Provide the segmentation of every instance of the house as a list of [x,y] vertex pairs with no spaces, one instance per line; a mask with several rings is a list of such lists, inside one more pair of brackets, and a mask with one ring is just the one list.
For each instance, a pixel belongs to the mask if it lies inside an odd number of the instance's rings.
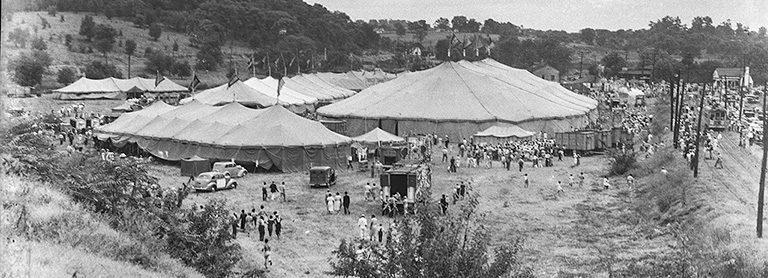
[[623,68],[618,72],[618,76],[626,80],[640,80],[644,82],[650,82],[653,69],[653,65],[647,65],[643,67],[635,69]]
[[383,28],[374,28],[374,32],[380,35],[384,33],[385,31],[385,29]]
[[715,86],[720,87],[724,85],[728,88],[737,88],[741,86],[751,87],[753,85],[753,80],[751,76],[749,71],[749,67],[742,68],[716,68],[713,74],[713,78]]
[[539,63],[541,64],[536,64],[528,68],[527,70],[537,76],[543,79],[550,81],[558,82],[560,79],[559,72],[560,71],[544,63]]

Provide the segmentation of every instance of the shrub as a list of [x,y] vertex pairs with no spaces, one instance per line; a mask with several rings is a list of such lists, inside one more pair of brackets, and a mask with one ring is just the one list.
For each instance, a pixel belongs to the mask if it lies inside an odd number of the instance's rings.
[[150,26],[149,31],[149,36],[155,41],[157,41],[161,35],[162,33],[162,29],[159,24],[155,23],[154,23]]
[[45,50],[47,49],[47,45],[44,40],[40,37],[36,37],[32,39],[31,44],[32,49],[39,50]]
[[68,67],[66,67],[59,70],[57,76],[57,82],[66,85],[73,83],[77,79],[76,74],[74,70]]
[[122,73],[113,65],[106,64],[99,61],[94,61],[86,66],[85,72],[85,76],[88,78],[97,79],[101,79],[105,78],[110,77],[122,78]]
[[636,167],[637,160],[636,157],[636,153],[633,151],[629,151],[623,152],[620,150],[613,150],[609,152],[611,168],[610,166],[610,175],[623,175]]
[[55,17],[57,13],[57,10],[55,5],[51,5],[47,7],[47,12],[49,16]]

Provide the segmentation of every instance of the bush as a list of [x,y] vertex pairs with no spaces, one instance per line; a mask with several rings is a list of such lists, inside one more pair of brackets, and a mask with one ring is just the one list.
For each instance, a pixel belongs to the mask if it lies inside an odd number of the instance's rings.
[[151,55],[153,53],[153,49],[151,47],[147,47],[144,52],[145,56]]
[[49,7],[48,5],[47,11],[48,15],[54,17],[56,16],[57,12],[56,6],[52,5],[50,5]]
[[175,62],[171,67],[170,72],[175,75],[185,77],[189,76],[192,74],[190,65],[189,65],[187,61],[182,61],[180,62]]
[[45,50],[47,49],[47,45],[44,40],[40,37],[36,37],[32,39],[31,44],[32,49],[39,50]]
[[28,38],[30,34],[28,30],[26,29],[16,28],[8,34],[8,36],[9,40],[13,42],[16,47],[19,47],[24,48],[26,45],[27,38]]
[[76,81],[77,77],[75,72],[72,68],[66,67],[61,69],[60,69],[57,75],[57,82],[62,83],[60,84],[68,85]]
[[94,61],[86,66],[85,73],[85,77],[93,79],[101,79],[109,77],[122,78],[122,73],[113,65],[106,64],[99,61]]
[[161,35],[162,33],[162,29],[159,24],[155,23],[154,23],[150,26],[149,31],[149,36],[155,41],[157,41]]
[[623,152],[620,150],[613,150],[609,152],[611,164],[609,175],[623,175],[636,167],[637,160],[636,157],[636,153],[633,151],[629,151]]

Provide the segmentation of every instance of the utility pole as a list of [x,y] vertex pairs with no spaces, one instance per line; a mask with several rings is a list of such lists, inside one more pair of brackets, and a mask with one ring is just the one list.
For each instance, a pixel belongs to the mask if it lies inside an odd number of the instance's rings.
[[669,87],[670,107],[670,123],[669,127],[670,129],[673,133],[674,135],[674,122],[675,116],[674,118],[675,107],[674,94],[674,90],[676,82],[674,82],[674,78],[673,78],[669,80]]
[[761,172],[759,184],[758,200],[757,215],[757,237],[762,238],[763,213],[764,207],[765,182],[766,180],[766,169],[768,157],[768,136],[766,136],[765,131],[768,130],[768,112],[766,112],[768,106],[766,106],[766,100],[768,97],[768,82],[766,82],[763,91],[763,131],[764,129],[763,138],[763,152]]
[[674,81],[677,88],[675,97],[672,101],[675,103],[673,113],[673,148],[676,149],[679,147],[678,143],[680,124],[680,115],[682,112],[682,103],[681,99],[682,91],[682,87],[680,84],[680,78],[681,70],[679,70]]
[[698,176],[699,162],[699,155],[701,140],[701,125],[703,113],[704,101],[706,94],[706,85],[705,83],[700,95],[700,102],[698,118],[697,129],[696,145],[694,159],[694,171],[693,175],[695,179]]
[[740,82],[739,90],[740,100],[738,126],[738,130],[740,137],[739,146],[744,146],[747,144],[743,144],[742,116],[743,114],[743,107],[744,89],[745,89],[747,85],[744,81],[746,76],[743,76],[747,73],[743,70],[742,77],[742,78]]
[[583,64],[583,60],[584,52],[582,51],[583,52],[579,52],[580,56],[580,65],[579,78],[582,78]]

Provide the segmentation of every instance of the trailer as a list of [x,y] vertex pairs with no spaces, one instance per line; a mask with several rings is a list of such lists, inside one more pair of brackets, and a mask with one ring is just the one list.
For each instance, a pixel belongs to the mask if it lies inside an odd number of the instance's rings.
[[561,145],[570,150],[585,151],[589,151],[604,150],[612,147],[616,147],[620,144],[631,144],[632,140],[632,135],[627,132],[622,128],[614,128],[610,130],[589,130],[569,132],[555,133],[554,138],[557,145]]

